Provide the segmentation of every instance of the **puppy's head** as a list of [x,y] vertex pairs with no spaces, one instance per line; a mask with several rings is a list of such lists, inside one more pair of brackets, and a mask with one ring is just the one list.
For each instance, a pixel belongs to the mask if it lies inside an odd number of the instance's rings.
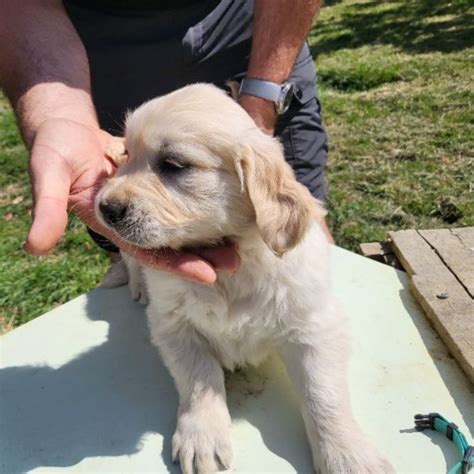
[[116,176],[108,181],[96,198],[96,210],[98,217],[127,241],[146,248],[175,248],[216,243],[226,237],[242,236],[250,227],[257,226],[263,240],[274,253],[280,255],[295,246],[302,238],[312,219],[323,216],[322,209],[305,188],[295,181],[291,168],[285,163],[279,143],[259,130],[246,112],[222,91],[211,85],[195,84],[143,104],[128,117],[126,123],[125,144],[129,159],[120,167]]

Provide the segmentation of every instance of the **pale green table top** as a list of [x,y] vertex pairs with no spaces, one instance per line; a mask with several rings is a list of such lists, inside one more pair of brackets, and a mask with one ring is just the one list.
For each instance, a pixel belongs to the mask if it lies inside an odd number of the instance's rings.
[[[180,472],[170,459],[170,440],[175,424],[176,394],[172,381],[155,350],[149,343],[143,308],[129,299],[126,287],[114,290],[95,290],[64,305],[0,338],[0,473],[73,471],[78,472]],[[415,413],[438,411],[457,424],[471,439],[474,432],[474,390],[433,331],[410,294],[406,274],[335,247],[332,262],[336,291],[349,317],[353,341],[353,353],[350,376],[354,409],[358,420],[374,441],[386,454],[399,472],[443,472],[458,459],[454,445],[438,433],[414,431],[412,418]],[[228,400],[233,421],[234,472],[251,473],[267,472],[312,473],[310,454],[294,394],[279,360],[271,359],[260,368],[235,374],[229,379]]]

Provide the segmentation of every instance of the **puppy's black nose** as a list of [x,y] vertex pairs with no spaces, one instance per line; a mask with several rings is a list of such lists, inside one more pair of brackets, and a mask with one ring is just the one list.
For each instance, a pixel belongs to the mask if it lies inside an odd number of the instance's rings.
[[99,205],[99,209],[106,223],[110,225],[114,225],[122,221],[126,214],[127,210],[127,206],[121,203],[112,201],[113,202],[101,202]]

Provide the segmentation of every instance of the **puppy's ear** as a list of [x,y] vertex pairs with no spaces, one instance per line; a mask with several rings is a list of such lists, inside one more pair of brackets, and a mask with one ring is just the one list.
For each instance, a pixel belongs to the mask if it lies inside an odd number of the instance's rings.
[[125,139],[122,137],[113,137],[109,142],[106,147],[105,151],[105,155],[118,167],[120,166],[128,160],[128,154],[125,145]]
[[313,219],[322,219],[325,214],[322,206],[310,193],[307,188],[296,181],[293,171],[284,159],[280,144],[275,140],[269,137],[259,137],[256,146],[245,146],[236,164],[237,171],[254,207],[258,229],[264,242],[277,256],[281,256],[300,242],[309,228]]

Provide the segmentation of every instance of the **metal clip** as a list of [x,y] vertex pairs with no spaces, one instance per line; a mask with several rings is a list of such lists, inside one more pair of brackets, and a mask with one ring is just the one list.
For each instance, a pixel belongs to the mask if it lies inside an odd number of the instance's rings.
[[415,426],[416,430],[421,431],[428,429],[435,430],[434,423],[436,418],[438,418],[441,416],[437,413],[431,413],[427,415],[418,414],[414,416]]
[[461,462],[461,474],[467,474],[471,468],[472,467],[474,466],[474,446],[469,446]]

